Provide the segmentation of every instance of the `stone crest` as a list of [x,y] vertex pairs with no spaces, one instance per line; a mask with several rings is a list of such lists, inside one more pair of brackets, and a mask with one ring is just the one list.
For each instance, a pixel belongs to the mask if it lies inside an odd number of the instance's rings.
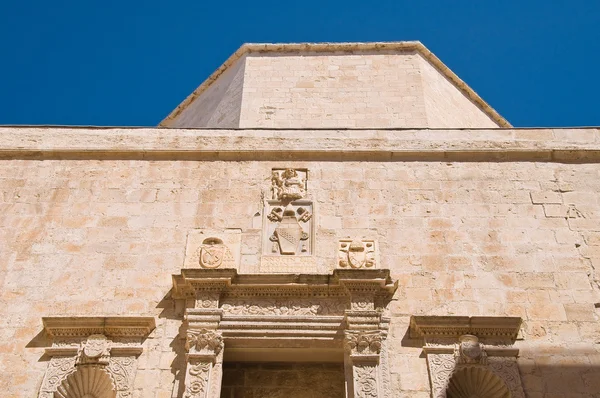
[[271,185],[272,198],[273,200],[286,201],[292,201],[304,198],[306,195],[307,170],[301,169],[285,168],[287,169],[273,169],[271,179],[272,187]]
[[239,268],[241,241],[241,230],[236,229],[216,230],[203,230],[199,229],[190,231],[188,235],[186,250],[186,256],[184,262],[184,268],[205,268],[209,269],[220,268]]
[[[307,198],[307,179],[308,171],[304,169],[284,168],[286,169],[273,169],[271,176],[271,198],[265,201],[263,224],[263,245],[261,263],[261,272],[295,272],[302,271],[309,272],[314,271],[315,264],[311,263],[308,269],[295,269],[298,264],[296,257],[312,257],[314,240],[313,202]],[[273,269],[271,259],[276,259],[277,269]],[[262,267],[264,262],[271,265]]]
[[212,237],[204,240],[200,248],[199,259],[200,266],[204,268],[217,268],[223,264],[224,259],[226,255],[229,257],[227,260],[231,261],[232,259],[231,253],[228,248],[224,245],[222,240],[218,238]]
[[339,239],[338,264],[340,268],[376,268],[377,262],[376,257],[377,253],[376,242],[372,239]]

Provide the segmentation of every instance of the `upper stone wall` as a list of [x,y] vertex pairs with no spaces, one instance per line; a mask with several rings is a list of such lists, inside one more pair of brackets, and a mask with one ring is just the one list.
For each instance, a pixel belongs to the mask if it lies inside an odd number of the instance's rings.
[[511,126],[421,44],[417,42],[363,43],[284,45],[244,45],[219,69],[162,122],[162,126],[186,128],[483,128],[506,127]]

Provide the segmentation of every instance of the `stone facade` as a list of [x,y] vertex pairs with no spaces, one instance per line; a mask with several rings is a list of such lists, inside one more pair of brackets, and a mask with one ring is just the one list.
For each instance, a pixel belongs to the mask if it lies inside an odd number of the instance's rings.
[[[600,128],[559,129],[477,128],[393,129],[373,125],[366,129],[340,130],[187,129],[71,128],[0,127],[0,373],[0,387],[6,397],[50,397],[68,377],[95,378],[116,387],[111,393],[142,398],[261,396],[304,396],[296,392],[311,384],[321,396],[344,396],[340,373],[349,397],[411,397],[450,396],[467,384],[473,393],[536,397],[595,397],[600,389],[599,262],[600,258]],[[443,99],[456,102],[444,89],[429,88],[435,100],[422,102],[440,118]],[[127,358],[127,382],[119,386],[109,366],[117,358]],[[214,110],[232,103],[223,98],[219,105],[202,106]],[[235,77],[219,91],[233,92]],[[480,114],[493,115],[478,103]],[[473,379],[490,380],[484,385],[474,384]],[[432,77],[423,87],[437,85]],[[312,70],[307,56],[305,70]],[[47,384],[56,372],[55,384]]]

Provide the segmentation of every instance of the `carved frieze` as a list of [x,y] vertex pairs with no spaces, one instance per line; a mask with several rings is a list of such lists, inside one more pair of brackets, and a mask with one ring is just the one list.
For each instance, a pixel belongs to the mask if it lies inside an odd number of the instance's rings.
[[184,268],[203,268],[207,269],[222,268],[239,268],[241,244],[241,230],[237,229],[216,230],[202,229],[197,229],[189,231],[186,246],[186,255],[184,261]]
[[307,300],[297,299],[295,300],[226,300],[221,306],[225,315],[301,315],[305,316],[318,315],[343,315],[346,308],[346,304],[345,300],[330,300],[326,299],[316,300]]
[[338,265],[342,268],[377,268],[377,252],[376,241],[372,239],[351,239],[348,238],[339,240],[338,259]]

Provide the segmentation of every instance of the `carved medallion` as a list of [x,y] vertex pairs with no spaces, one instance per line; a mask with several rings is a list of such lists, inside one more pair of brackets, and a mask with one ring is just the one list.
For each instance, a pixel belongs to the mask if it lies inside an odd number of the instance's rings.
[[339,266],[343,268],[376,268],[376,244],[374,240],[370,239],[341,239],[339,242]]

